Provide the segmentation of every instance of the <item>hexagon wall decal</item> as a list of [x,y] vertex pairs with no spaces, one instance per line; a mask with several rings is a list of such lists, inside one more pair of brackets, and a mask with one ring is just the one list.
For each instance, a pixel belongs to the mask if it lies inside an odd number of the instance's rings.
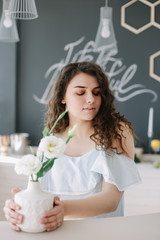
[[153,4],[152,11],[152,15],[153,17],[152,22],[153,26],[158,27],[156,28],[160,29],[160,23],[156,22],[156,17],[155,16],[156,12],[156,8],[159,8],[160,6],[160,0],[159,0]]
[[[132,0],[130,1],[126,4],[121,7],[121,24],[123,27],[136,34],[138,34],[142,32],[151,26],[152,26],[152,21],[151,21],[153,17],[152,16],[153,13],[152,8],[152,3],[148,2],[144,0]],[[150,22],[137,29],[136,28],[132,26],[127,23],[126,22],[126,9],[132,5],[136,3],[136,2],[140,2],[150,7]]]
[[160,82],[160,76],[157,75],[154,71],[154,62],[157,57],[160,56],[160,51],[157,52],[150,56],[150,57],[149,72],[150,76],[156,80]]

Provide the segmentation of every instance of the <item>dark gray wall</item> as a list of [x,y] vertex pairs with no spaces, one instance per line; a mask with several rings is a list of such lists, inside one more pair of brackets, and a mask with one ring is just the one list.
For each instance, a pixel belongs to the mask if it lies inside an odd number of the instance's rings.
[[[99,0],[44,0],[38,0],[36,1],[39,18],[31,21],[19,21],[19,29],[20,41],[17,45],[18,50],[17,57],[17,103],[13,111],[15,88],[15,78],[10,86],[11,77],[6,77],[9,85],[13,91],[12,96],[13,101],[10,107],[14,113],[6,111],[5,115],[10,114],[10,118],[13,125],[15,110],[16,109],[16,127],[15,131],[22,132],[28,132],[30,135],[31,144],[38,144],[43,126],[43,117],[45,109],[44,105],[37,102],[33,97],[34,93],[37,97],[41,98],[52,76],[53,72],[45,78],[46,71],[53,65],[65,60],[68,52],[63,48],[68,44],[77,41],[84,36],[85,38],[82,43],[75,47],[70,60],[78,51],[82,50],[89,41],[94,41],[99,22],[100,7],[105,6],[105,1]],[[114,60],[119,58],[124,69],[119,75],[112,77],[116,82],[121,81],[124,74],[130,66],[136,64],[137,70],[131,80],[125,85],[124,89],[139,83],[144,86],[140,88],[147,91],[125,101],[116,100],[116,104],[117,110],[124,114],[133,123],[136,134],[139,138],[136,144],[138,146],[143,146],[147,151],[148,137],[147,139],[148,119],[148,114],[150,106],[154,106],[154,137],[160,138],[160,129],[159,125],[160,121],[159,98],[153,103],[153,93],[160,97],[160,83],[149,76],[149,56],[160,50],[159,49],[160,30],[152,26],[141,33],[137,35],[122,27],[120,23],[121,15],[121,6],[128,2],[128,0],[110,0],[109,4],[113,9],[113,23],[119,51]],[[129,8],[126,13],[126,21],[138,28],[142,25],[146,24],[149,18],[150,10],[141,4],[137,4]],[[10,59],[10,53],[9,48],[15,47],[8,44],[0,44],[0,69],[3,64],[5,56]],[[12,70],[10,73],[13,79],[16,57],[12,48],[13,53],[12,58]],[[113,62],[105,65],[106,72],[110,72]],[[134,92],[133,90],[126,93],[118,93],[122,98]],[[91,54],[96,63],[98,54],[92,51]],[[0,131],[8,131],[7,126],[12,126],[7,123],[2,129],[1,125]],[[6,65],[1,71],[2,75],[7,76]],[[5,87],[2,96],[3,101],[8,93]],[[156,71],[159,71],[157,62]],[[6,59],[5,63],[9,62]]]
[[[7,135],[12,133],[15,132],[15,126],[16,110],[15,106],[16,102],[16,46],[14,43],[8,44],[0,42],[0,135]],[[0,14],[2,10],[2,1],[0,1]]]
[[16,48],[15,44],[9,45],[4,44],[0,43],[0,133],[1,135],[5,135],[13,133],[15,130],[15,113],[16,115],[15,108],[16,86],[15,65],[15,58]]

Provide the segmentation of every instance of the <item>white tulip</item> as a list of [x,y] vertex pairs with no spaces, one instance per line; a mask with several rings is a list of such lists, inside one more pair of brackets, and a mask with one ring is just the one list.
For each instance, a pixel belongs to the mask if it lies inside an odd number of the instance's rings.
[[69,128],[68,135],[70,138],[71,138],[75,136],[76,134],[77,124],[75,124],[70,130]]
[[42,165],[42,164],[38,157],[33,156],[35,155],[27,154],[29,155],[25,155],[20,159],[18,159],[16,164],[15,166],[15,170],[18,175],[22,174],[27,175],[36,174],[41,169]]
[[47,136],[43,138],[42,138],[39,145],[37,152],[37,156],[43,155],[41,154],[44,153],[44,156],[49,159],[56,158],[60,157],[64,152],[66,147],[66,145],[64,141],[60,138],[58,138],[54,136]]

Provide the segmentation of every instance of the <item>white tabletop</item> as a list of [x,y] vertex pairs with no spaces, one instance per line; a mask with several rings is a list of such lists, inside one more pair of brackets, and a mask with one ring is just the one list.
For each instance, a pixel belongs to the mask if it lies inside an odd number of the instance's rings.
[[0,222],[0,239],[3,240],[36,240],[34,239],[43,240],[67,240],[65,239],[74,240],[152,240],[150,239],[156,240],[160,240],[160,213],[155,213],[153,214],[148,214],[139,216],[121,217],[111,218],[95,219],[91,219],[72,221],[65,221],[62,226],[58,229],[54,231],[50,232],[37,233],[33,234],[21,232],[16,232],[11,229],[10,228],[7,222],[4,221]]

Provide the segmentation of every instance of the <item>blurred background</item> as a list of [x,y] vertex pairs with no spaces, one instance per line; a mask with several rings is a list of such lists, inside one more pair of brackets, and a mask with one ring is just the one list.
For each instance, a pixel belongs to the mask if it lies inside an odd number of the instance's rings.
[[[18,42],[6,42],[1,39],[0,44],[0,135],[10,135],[16,133],[29,133],[29,143],[35,146],[39,144],[39,140],[42,136],[44,114],[46,110],[47,99],[51,88],[56,77],[61,68],[66,64],[77,61],[93,61],[99,64],[103,67],[109,78],[110,82],[110,86],[115,96],[115,104],[118,112],[125,115],[133,125],[137,136],[136,147],[143,147],[144,152],[149,152],[149,141],[154,138],[160,139],[160,110],[159,106],[160,86],[160,47],[159,43],[160,35],[160,1],[111,0],[107,1],[101,0],[39,0],[35,1],[38,14],[38,18],[31,20],[17,20],[16,25],[19,38]],[[3,14],[4,1],[0,0],[0,12]],[[103,34],[99,27],[107,28],[107,33]],[[105,24],[103,21],[103,17],[109,19]]]

